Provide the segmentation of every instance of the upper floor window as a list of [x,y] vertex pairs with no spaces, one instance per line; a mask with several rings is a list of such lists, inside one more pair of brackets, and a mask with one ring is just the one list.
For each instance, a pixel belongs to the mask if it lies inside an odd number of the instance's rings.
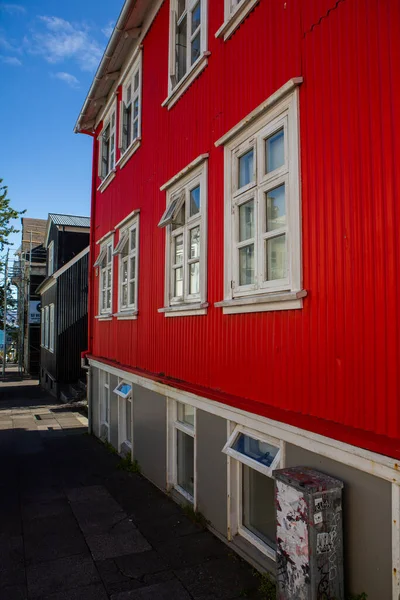
[[109,112],[104,119],[104,125],[99,139],[100,141],[99,166],[99,174],[102,179],[105,179],[110,172],[112,172],[115,166],[116,133],[116,115],[115,104],[114,102]]
[[226,41],[240,25],[251,10],[258,4],[259,0],[225,0],[225,19],[224,23],[216,33],[216,37],[223,36]]
[[118,297],[119,299],[119,313],[132,314],[137,311],[138,283],[138,278],[139,218],[137,214],[134,218],[124,224],[120,230],[120,238],[118,243],[115,248],[114,253],[119,255]]
[[207,0],[171,0],[170,44],[170,89],[172,89],[191,71],[200,59],[207,48]]
[[53,241],[49,244],[48,249],[48,276],[52,275],[54,272],[54,241]]
[[99,275],[99,315],[107,315],[112,313],[112,285],[113,275],[112,271],[113,261],[113,241],[112,237],[108,237],[101,245],[100,252],[94,266],[99,268],[100,272]]
[[[301,291],[299,163],[297,89],[257,119],[250,119],[250,126],[245,125],[238,135],[232,138],[225,148],[226,171],[225,194],[225,242],[226,246],[225,301],[233,300],[235,305],[246,304],[252,303],[252,310],[271,310],[276,307],[260,305],[264,301],[297,300]],[[301,306],[287,305],[281,308],[298,308]]]
[[128,148],[141,137],[141,80],[142,76],[141,69],[141,57],[139,57],[135,63],[123,86],[121,109],[121,152],[125,153]]
[[203,309],[206,297],[206,210],[207,196],[206,192],[207,178],[206,160],[202,164],[174,183],[167,192],[167,206],[158,227],[166,227],[167,242],[166,263],[166,305],[164,313],[168,307],[178,309],[182,306],[190,307],[196,304],[198,309]]

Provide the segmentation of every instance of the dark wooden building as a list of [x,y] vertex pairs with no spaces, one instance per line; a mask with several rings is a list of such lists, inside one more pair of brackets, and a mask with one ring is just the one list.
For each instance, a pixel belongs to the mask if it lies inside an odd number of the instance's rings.
[[78,395],[80,383],[86,377],[81,368],[81,352],[87,348],[87,312],[89,233],[90,221],[88,217],[49,214],[45,243],[47,251],[47,278],[38,288],[41,298],[41,348],[40,381],[42,386],[58,398],[65,399]]

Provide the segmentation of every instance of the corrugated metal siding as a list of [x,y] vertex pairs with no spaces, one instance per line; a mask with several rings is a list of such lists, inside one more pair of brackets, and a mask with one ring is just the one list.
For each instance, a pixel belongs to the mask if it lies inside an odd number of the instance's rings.
[[53,222],[54,224],[59,225],[80,227],[84,227],[86,228],[90,227],[90,217],[67,215],[56,214],[50,213],[49,217]]
[[[139,319],[133,322],[93,322],[93,354],[155,374],[160,373],[217,394],[226,400],[279,419],[372,448],[371,432],[399,439],[400,427],[397,403],[399,395],[399,362],[397,278],[400,255],[397,196],[399,191],[400,117],[393,100],[399,98],[399,3],[394,0],[344,0],[337,2],[261,1],[227,43],[213,37],[223,20],[223,0],[217,1],[209,12],[209,65],[170,111],[160,106],[167,94],[168,2],[164,3],[144,42],[142,146],[102,195],[96,196],[95,236],[97,240],[131,211],[140,207]],[[226,316],[212,304],[223,298],[223,149],[214,147],[215,141],[290,78],[301,75],[305,78],[300,90],[304,288],[309,291],[302,310]],[[208,299],[210,306],[207,316],[167,319],[156,311],[163,305],[165,233],[156,227],[165,205],[165,195],[158,188],[197,156],[209,151],[208,226]],[[94,314],[98,313],[98,278],[94,279]],[[381,438],[375,437],[374,448],[384,450]],[[117,261],[113,272],[116,285]],[[115,284],[114,305],[118,302]]]

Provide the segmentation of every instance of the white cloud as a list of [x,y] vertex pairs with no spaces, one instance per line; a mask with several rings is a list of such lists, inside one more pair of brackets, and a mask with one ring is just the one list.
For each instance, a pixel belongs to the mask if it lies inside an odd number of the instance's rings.
[[56,64],[68,59],[72,59],[76,61],[81,69],[85,71],[92,71],[96,69],[102,56],[103,51],[99,44],[90,34],[89,28],[84,25],[72,23],[59,17],[51,16],[42,16],[38,18],[43,29],[33,31],[30,37],[24,39],[29,52],[43,56],[46,61],[52,64]]
[[79,87],[79,80],[73,75],[69,73],[65,72],[58,72],[54,74],[54,77],[59,79],[63,81],[69,85],[70,87],[75,89]]
[[11,66],[20,66],[22,65],[22,61],[15,57],[5,56],[0,56],[0,61]]
[[24,14],[26,13],[26,9],[21,5],[16,4],[0,3],[0,10],[6,12],[10,14]]
[[115,25],[114,21],[109,21],[109,23],[101,30],[104,35],[108,38],[110,37],[113,31]]

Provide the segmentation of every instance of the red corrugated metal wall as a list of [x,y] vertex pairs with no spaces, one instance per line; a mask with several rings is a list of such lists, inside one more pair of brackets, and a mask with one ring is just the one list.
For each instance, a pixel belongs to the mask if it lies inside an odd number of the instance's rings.
[[[223,0],[213,1],[209,14],[209,65],[170,111],[160,105],[167,95],[169,2],[165,1],[144,41],[142,145],[103,194],[97,194],[94,231],[97,240],[134,209],[140,208],[139,318],[135,321],[95,322],[92,354],[147,372],[181,380],[182,387],[198,386],[208,395],[295,424],[374,449],[400,455],[400,421],[398,417],[399,378],[398,277],[400,255],[398,206],[400,143],[400,116],[396,106],[399,97],[400,5],[396,0],[285,0],[262,0],[227,43],[213,36],[223,21]],[[305,78],[300,90],[303,268],[304,288],[309,292],[302,310],[225,316],[212,304],[223,299],[223,149],[213,147],[216,140],[293,76]],[[163,306],[164,288],[165,232],[156,227],[165,206],[165,194],[158,188],[200,154],[209,151],[208,224],[208,300],[210,304],[207,316],[166,318],[156,310]],[[114,307],[117,302],[117,260],[114,269]],[[96,314],[98,284],[94,281]]]

